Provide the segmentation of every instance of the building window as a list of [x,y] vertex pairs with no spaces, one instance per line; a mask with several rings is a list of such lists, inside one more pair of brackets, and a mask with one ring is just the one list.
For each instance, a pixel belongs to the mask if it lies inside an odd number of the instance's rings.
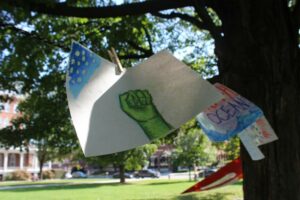
[[4,154],[2,153],[0,153],[0,166],[1,168],[4,167]]
[[32,167],[33,165],[33,154],[30,154],[28,153],[24,155],[24,166],[27,167]]
[[6,112],[10,112],[10,104],[9,103],[5,103],[4,106],[5,113]]
[[160,160],[161,163],[165,163],[166,162],[166,158],[165,157],[161,157]]
[[14,104],[13,108],[13,112],[16,113],[18,112],[18,104]]
[[19,167],[20,162],[20,158],[19,154],[14,153],[10,153],[8,156],[8,167]]

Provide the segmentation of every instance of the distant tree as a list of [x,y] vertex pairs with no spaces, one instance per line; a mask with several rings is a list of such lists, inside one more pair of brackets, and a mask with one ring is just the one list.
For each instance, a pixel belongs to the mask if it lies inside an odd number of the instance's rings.
[[120,183],[125,183],[125,178],[124,176],[125,170],[139,170],[145,166],[147,165],[151,155],[157,150],[157,145],[155,144],[147,144],[130,150],[112,154],[94,157],[88,158],[83,158],[81,159],[85,159],[88,163],[97,165],[103,167],[110,165],[112,165],[117,168],[120,174]]
[[150,158],[157,149],[158,148],[157,144],[146,144],[133,150],[130,154],[130,157],[126,160],[125,165],[125,169],[128,170],[132,171],[133,170],[140,170],[144,167],[147,167],[149,164],[149,160]]
[[228,160],[232,160],[236,158],[240,155],[240,140],[238,136],[236,136],[227,141],[221,142],[213,142],[213,145],[216,146],[217,149],[223,151],[226,155]]
[[18,109],[21,113],[20,117],[17,118],[12,121],[12,125],[4,129],[0,130],[1,137],[0,138],[0,142],[5,146],[20,147],[24,149],[30,144],[33,144],[38,149],[37,153],[39,162],[40,173],[40,178],[42,178],[42,174],[43,166],[45,162],[55,158],[60,158],[78,147],[78,144],[75,132],[70,122],[70,118],[64,89],[56,87],[57,83],[63,81],[64,76],[61,74],[56,76],[45,76],[43,77],[39,88],[31,92],[31,95],[27,97],[19,104]]
[[[188,167],[189,171],[189,175],[192,168],[194,169],[195,176],[196,178],[197,166],[204,166],[211,163],[216,161],[217,149],[212,144],[209,140],[199,128],[194,126],[196,120],[192,120],[185,125],[180,128],[178,135],[175,139],[175,150],[172,155],[174,162],[175,166],[183,166]],[[191,175],[190,178],[191,180]]]

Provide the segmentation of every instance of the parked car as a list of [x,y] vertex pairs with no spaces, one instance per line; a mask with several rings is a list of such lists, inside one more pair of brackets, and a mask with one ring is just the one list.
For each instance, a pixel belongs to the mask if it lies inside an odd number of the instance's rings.
[[[133,174],[128,173],[124,173],[124,177],[127,178],[134,178]],[[113,174],[113,178],[120,178],[120,174],[121,173],[117,172]]]
[[208,175],[209,176],[217,171],[217,169],[215,168],[206,168],[204,169],[199,173],[199,177],[205,177],[205,179]]
[[72,176],[72,178],[87,178],[87,174],[82,172],[83,171],[76,171],[71,174]]
[[160,177],[160,173],[149,169],[145,170],[141,170],[135,173],[135,177],[139,178],[140,177],[142,178],[147,177],[158,178]]

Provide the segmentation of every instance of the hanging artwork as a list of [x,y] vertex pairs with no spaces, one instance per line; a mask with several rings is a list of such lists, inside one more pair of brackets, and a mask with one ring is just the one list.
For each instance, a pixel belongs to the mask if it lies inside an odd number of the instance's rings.
[[274,141],[278,139],[278,138],[274,131],[265,117],[266,116],[261,116],[263,117],[258,118],[255,123],[251,124],[247,129],[249,136],[254,142],[257,146],[263,145]]
[[227,140],[232,137],[236,135],[252,124],[260,117],[264,114],[261,109],[243,97],[221,84],[217,83],[216,82],[215,87],[225,96],[222,100],[212,105],[207,109],[203,112],[198,115],[197,119],[200,125],[203,130],[212,141],[218,142]]
[[216,82],[215,87],[225,96],[222,100],[212,105],[203,112],[198,115],[197,119],[202,129],[212,141],[220,142],[221,141],[227,140],[236,135],[238,135],[250,156],[253,160],[260,160],[264,158],[263,154],[257,146],[268,143],[278,139],[275,133],[264,116],[262,110],[258,107],[246,99],[225,86]]
[[74,126],[84,153],[87,156],[94,156],[114,153],[130,149],[150,142],[155,139],[160,138],[165,136],[196,115],[210,105],[220,100],[222,96],[213,85],[204,80],[195,72],[183,63],[178,60],[167,51],[161,51],[138,65],[128,69],[120,75],[116,75],[114,64],[100,57],[77,43],[74,43],[70,55],[70,61],[66,83],[69,106]]

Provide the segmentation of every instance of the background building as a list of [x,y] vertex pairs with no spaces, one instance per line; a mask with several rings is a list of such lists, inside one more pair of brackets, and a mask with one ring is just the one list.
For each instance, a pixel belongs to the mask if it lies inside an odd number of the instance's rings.
[[161,172],[169,172],[173,170],[172,168],[172,164],[171,155],[174,148],[173,145],[164,144],[164,145],[159,146],[156,152],[150,157],[149,168],[152,168],[157,170]]
[[[37,148],[33,146],[28,146],[29,151],[20,151],[20,148],[12,148],[6,149],[0,147],[0,180],[3,180],[5,176],[10,175],[8,174],[17,170],[24,170],[30,173],[35,174],[39,173],[39,166],[37,154]],[[4,103],[0,103],[0,129],[4,128],[10,125],[12,120],[20,115],[17,109],[19,103],[22,99],[22,97],[15,96],[12,101],[9,101]],[[47,163],[45,169],[51,169],[51,162]]]

